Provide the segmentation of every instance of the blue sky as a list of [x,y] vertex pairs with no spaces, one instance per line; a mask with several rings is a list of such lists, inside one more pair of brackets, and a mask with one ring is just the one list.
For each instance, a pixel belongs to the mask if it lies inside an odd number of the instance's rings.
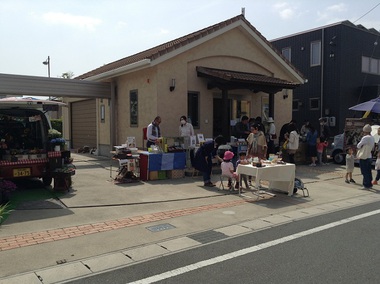
[[103,65],[174,39],[241,14],[241,8],[245,6],[245,17],[265,37],[269,40],[344,20],[348,20],[380,31],[380,5],[371,11],[376,5],[380,4],[380,0],[368,0],[364,1],[352,0],[341,1],[325,0],[314,1],[302,0],[275,1],[271,0],[211,0],[205,1],[195,0],[191,1],[175,0],[81,0],[51,1],[33,0],[0,0],[0,73],[39,76],[47,76],[47,67],[41,63],[50,55],[51,67],[51,77],[59,77],[64,73],[70,71],[77,76]]

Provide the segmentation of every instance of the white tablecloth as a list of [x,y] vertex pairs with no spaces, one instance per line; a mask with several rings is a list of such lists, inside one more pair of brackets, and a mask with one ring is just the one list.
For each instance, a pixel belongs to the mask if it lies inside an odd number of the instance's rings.
[[295,174],[295,165],[288,163],[285,165],[267,165],[264,167],[257,167],[250,165],[243,165],[239,164],[237,170],[237,174],[244,174],[250,176],[254,176],[256,179],[256,188],[258,189],[260,186],[260,180],[264,180],[269,181],[269,189],[275,189],[283,191],[288,192],[288,196],[293,195],[294,184]]

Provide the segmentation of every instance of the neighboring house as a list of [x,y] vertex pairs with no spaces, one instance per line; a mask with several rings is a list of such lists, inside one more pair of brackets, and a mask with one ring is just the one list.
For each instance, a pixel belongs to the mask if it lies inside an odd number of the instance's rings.
[[158,115],[162,117],[161,130],[162,135],[168,137],[178,136],[179,117],[187,114],[193,125],[196,133],[202,133],[205,138],[211,138],[221,134],[228,139],[231,134],[231,120],[235,120],[244,115],[251,117],[261,116],[265,119],[270,116],[274,117],[279,130],[283,123],[290,121],[292,104],[292,90],[305,82],[302,76],[242,15],[230,19],[166,43],[105,65],[80,76],[75,79],[111,83],[111,99],[79,100],[66,99],[70,106],[70,114],[64,123],[72,126],[71,132],[72,147],[77,148],[84,146],[77,142],[91,135],[97,145],[99,154],[108,156],[112,146],[124,143],[129,136],[136,136],[137,146],[143,147],[142,130]]
[[319,117],[329,117],[331,133],[332,136],[343,132],[346,118],[355,117],[362,117],[363,113],[350,111],[349,107],[380,96],[380,33],[374,29],[367,29],[361,25],[355,25],[348,21],[341,22],[273,40],[271,42],[292,64],[302,72],[308,82],[293,91],[293,118],[301,125],[304,120],[308,120],[317,127]]

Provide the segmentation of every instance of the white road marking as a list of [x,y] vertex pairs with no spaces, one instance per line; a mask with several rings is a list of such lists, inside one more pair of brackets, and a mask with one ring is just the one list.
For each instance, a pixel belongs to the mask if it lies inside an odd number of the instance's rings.
[[192,271],[208,266],[251,253],[296,239],[332,228],[341,225],[354,221],[378,214],[380,213],[380,209],[373,211],[369,212],[334,222],[291,235],[284,237],[271,241],[247,248],[202,261],[182,267],[169,271],[133,282],[129,282],[129,284],[145,284],[157,282],[163,280],[183,274]]

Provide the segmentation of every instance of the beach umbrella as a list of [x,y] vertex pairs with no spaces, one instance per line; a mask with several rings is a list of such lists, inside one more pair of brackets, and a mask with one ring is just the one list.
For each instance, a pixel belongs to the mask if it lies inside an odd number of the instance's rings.
[[380,97],[364,102],[354,106],[350,107],[349,110],[362,111],[367,111],[376,113],[380,113]]

